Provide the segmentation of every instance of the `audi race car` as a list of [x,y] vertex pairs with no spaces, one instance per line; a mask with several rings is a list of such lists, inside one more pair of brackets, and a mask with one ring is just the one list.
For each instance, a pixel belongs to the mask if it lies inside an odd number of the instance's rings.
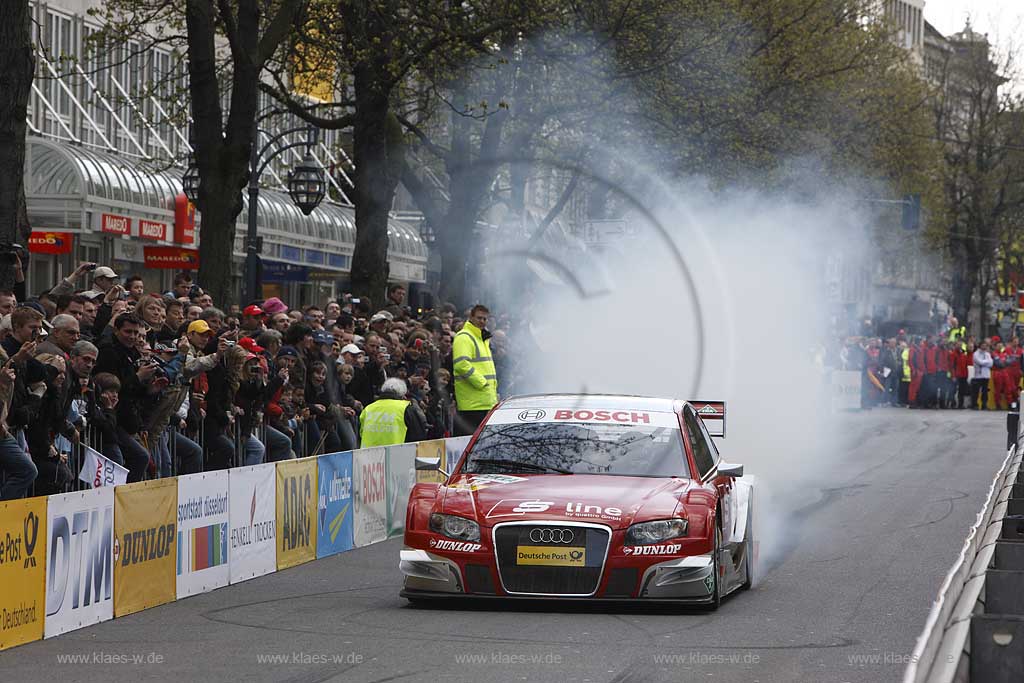
[[[412,602],[460,596],[512,598],[659,601],[704,604],[716,609],[724,596],[752,585],[755,559],[752,483],[742,480],[743,465],[723,463],[712,437],[725,435],[725,402],[689,401],[610,395],[542,395],[509,398],[489,412],[444,483],[416,483],[409,498],[400,567],[405,579],[401,594]],[[434,464],[418,460],[417,467],[426,469]]]

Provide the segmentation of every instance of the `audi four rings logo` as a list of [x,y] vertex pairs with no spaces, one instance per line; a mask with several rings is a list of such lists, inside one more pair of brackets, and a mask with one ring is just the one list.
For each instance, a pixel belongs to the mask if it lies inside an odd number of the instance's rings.
[[518,415],[518,419],[521,421],[537,421],[541,420],[546,416],[546,412],[543,410],[523,410]]
[[570,544],[574,539],[574,533],[572,529],[564,528],[535,528],[530,531],[529,536],[530,540],[536,543],[555,543]]

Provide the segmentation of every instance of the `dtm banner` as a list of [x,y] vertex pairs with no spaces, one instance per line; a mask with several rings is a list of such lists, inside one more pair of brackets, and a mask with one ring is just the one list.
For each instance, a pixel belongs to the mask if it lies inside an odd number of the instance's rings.
[[411,489],[416,482],[416,471],[415,464],[417,448],[416,443],[388,446],[386,459],[387,465],[388,530],[389,537],[401,534],[404,530],[406,510]]
[[36,497],[23,500],[0,502],[0,612],[0,650],[43,638],[44,633],[45,595],[47,498]]
[[438,468],[445,469],[445,440],[440,438],[435,440],[421,441],[416,443],[417,470],[416,474],[417,482],[427,482],[440,483],[444,481],[444,477],[439,473]]
[[284,569],[316,559],[316,531],[315,527],[317,511],[317,457],[309,457],[301,459],[277,462],[276,478],[277,505],[277,569]]
[[382,446],[354,451],[353,456],[355,497],[354,536],[354,546],[359,547],[385,540],[387,536],[387,511],[385,450]]
[[179,599],[228,585],[229,581],[228,549],[229,501],[229,476],[227,470],[178,476],[177,507],[177,531],[176,594]]
[[255,466],[232,468],[229,472],[229,553],[230,583],[236,583],[267,574],[276,570],[276,497],[275,493],[276,467],[272,462]]
[[176,600],[176,514],[178,495],[176,477],[139,482],[115,487],[114,602],[115,616],[119,617]]
[[317,478],[319,487],[317,529],[317,557],[319,558],[349,550],[353,547],[352,452],[344,452],[320,456],[317,460],[318,468]]
[[113,618],[113,575],[114,487],[103,488],[50,496],[47,503],[46,592],[45,638],[47,638]]
[[858,410],[861,406],[861,388],[862,376],[860,371],[837,371],[831,372],[832,406],[833,411],[841,411]]

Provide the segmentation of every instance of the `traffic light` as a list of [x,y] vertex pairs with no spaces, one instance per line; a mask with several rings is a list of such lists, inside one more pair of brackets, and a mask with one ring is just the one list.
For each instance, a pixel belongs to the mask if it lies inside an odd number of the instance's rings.
[[917,194],[909,194],[903,196],[902,213],[902,226],[904,230],[913,231],[919,229],[920,225],[921,195]]

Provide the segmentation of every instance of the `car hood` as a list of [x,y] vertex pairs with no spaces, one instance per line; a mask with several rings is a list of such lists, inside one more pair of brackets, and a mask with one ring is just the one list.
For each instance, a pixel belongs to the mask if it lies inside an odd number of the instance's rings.
[[539,520],[566,520],[602,523],[614,528],[625,528],[636,521],[670,518],[680,513],[681,501],[694,484],[689,479],[592,475],[525,474],[521,475],[457,475],[445,489],[441,512],[476,519],[483,527],[505,522]]

